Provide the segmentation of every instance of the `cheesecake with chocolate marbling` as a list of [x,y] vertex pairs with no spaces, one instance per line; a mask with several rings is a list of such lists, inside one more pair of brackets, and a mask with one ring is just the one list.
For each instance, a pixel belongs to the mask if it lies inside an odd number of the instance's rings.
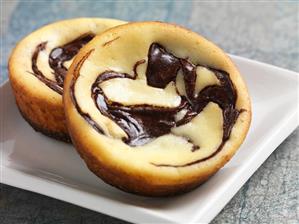
[[201,184],[228,162],[242,143],[247,133],[251,118],[251,106],[246,86],[239,72],[228,56],[218,47],[194,32],[172,24],[157,22],[136,22],[115,27],[96,37],[80,50],[67,74],[63,97],[68,126],[73,143],[91,171],[108,183],[125,191],[148,196],[165,196],[186,192]]
[[78,51],[96,35],[114,26],[122,24],[125,22],[111,19],[85,18],[74,19],[61,21],[43,27],[30,34],[18,43],[11,55],[9,62],[9,78],[16,100],[17,105],[22,115],[34,129],[59,140],[70,141],[66,125],[62,101],[63,85],[64,79],[68,69]]

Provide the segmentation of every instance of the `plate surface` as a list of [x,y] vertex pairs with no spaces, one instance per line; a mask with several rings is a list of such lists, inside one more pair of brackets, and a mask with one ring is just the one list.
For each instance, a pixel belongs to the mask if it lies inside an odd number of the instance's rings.
[[0,153],[1,182],[13,186],[39,193],[122,219],[133,222],[152,223],[206,223],[213,219],[240,188],[275,149],[298,125],[298,82],[299,74],[291,71],[236,56],[231,56],[247,83],[252,100],[253,114],[252,123],[248,136],[240,149],[230,162],[208,181],[193,191],[184,195],[163,199],[141,197],[122,192],[107,185],[90,172],[71,145],[53,140],[34,131],[21,117],[18,111],[8,82],[1,86],[0,93],[1,104],[0,109],[1,122],[0,143],[1,149]]

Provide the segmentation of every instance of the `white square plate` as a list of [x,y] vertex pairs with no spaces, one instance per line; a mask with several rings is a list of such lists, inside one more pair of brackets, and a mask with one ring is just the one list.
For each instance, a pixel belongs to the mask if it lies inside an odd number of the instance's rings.
[[133,222],[154,223],[206,223],[213,219],[224,206],[273,151],[298,125],[298,80],[299,74],[269,65],[238,57],[232,56],[233,61],[237,64],[247,83],[252,98],[253,114],[252,124],[246,140],[238,152],[229,163],[207,182],[195,190],[187,194],[175,197],[162,199],[141,197],[122,192],[107,185],[89,171],[71,145],[53,140],[33,131],[31,127],[22,119],[16,107],[9,83],[5,83],[0,90],[1,108],[0,106],[1,124],[1,182],[10,185],[39,193],[122,219]]

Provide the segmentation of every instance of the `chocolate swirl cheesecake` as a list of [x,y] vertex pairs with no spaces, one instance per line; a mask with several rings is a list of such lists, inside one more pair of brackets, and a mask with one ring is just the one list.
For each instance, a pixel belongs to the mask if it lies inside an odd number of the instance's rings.
[[246,136],[251,121],[251,109],[249,96],[244,81],[235,66],[224,52],[212,43],[197,34],[176,25],[157,22],[138,22],[119,26],[111,29],[96,37],[80,50],[68,72],[65,83],[64,100],[68,126],[74,144],[91,171],[108,183],[125,191],[148,196],[164,196],[186,192],[201,184],[222,167],[234,155]]
[[32,33],[20,41],[12,53],[9,62],[9,76],[18,107],[22,115],[35,130],[54,138],[66,141],[70,141],[66,125],[63,107],[62,98],[64,78],[71,63],[78,51],[96,35],[114,26],[122,24],[125,22],[111,19],[81,18],[57,22],[43,27]]

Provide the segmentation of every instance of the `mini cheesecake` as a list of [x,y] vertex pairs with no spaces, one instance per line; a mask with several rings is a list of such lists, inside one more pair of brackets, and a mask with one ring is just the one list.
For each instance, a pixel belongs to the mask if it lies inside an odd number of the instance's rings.
[[114,26],[122,24],[125,22],[111,19],[82,18],[57,22],[43,27],[32,33],[20,41],[12,53],[9,62],[9,77],[19,110],[27,122],[37,131],[60,140],[70,141],[66,125],[62,100],[63,86],[64,78],[71,63],[74,57],[82,46],[89,42],[94,36]]
[[240,74],[228,56],[218,47],[194,32],[172,24],[157,22],[136,22],[115,27],[96,37],[80,50],[67,74],[63,96],[68,128],[75,147],[85,161],[90,170],[106,182],[125,191],[148,196],[166,196],[186,192],[196,187],[205,181],[231,159],[245,138],[251,121],[251,105],[246,86]]

